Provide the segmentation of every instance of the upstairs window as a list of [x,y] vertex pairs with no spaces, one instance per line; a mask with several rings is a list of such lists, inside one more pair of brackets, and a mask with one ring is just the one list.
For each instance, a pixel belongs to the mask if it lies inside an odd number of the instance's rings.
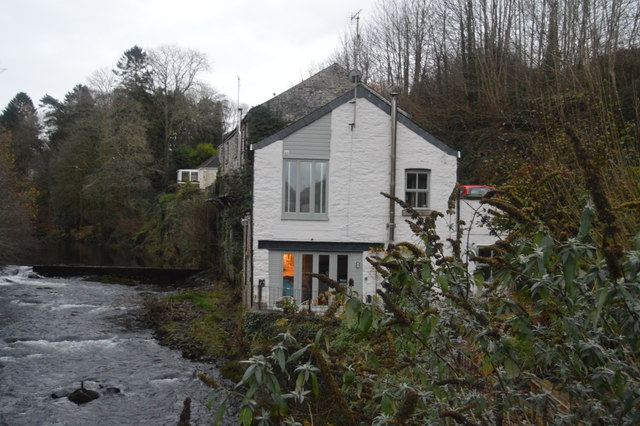
[[407,169],[405,172],[405,201],[416,209],[429,209],[429,201],[430,171],[426,169]]
[[328,160],[305,160],[289,159],[284,161],[283,192],[283,219],[327,219],[327,204]]

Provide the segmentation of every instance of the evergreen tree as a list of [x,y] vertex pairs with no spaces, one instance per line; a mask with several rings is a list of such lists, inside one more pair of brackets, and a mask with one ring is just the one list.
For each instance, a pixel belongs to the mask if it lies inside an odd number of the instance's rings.
[[101,112],[98,124],[100,136],[97,142],[97,156],[94,167],[84,180],[83,193],[92,208],[93,213],[91,221],[98,226],[97,232],[103,240],[107,239],[123,220],[138,218],[141,214],[141,208],[149,197],[150,183],[148,175],[152,158],[146,142],[145,124],[141,114],[139,105],[125,96],[116,97],[113,108]]
[[24,256],[35,247],[35,240],[33,236],[33,227],[32,223],[33,213],[33,193],[17,171],[15,157],[13,153],[11,137],[9,132],[0,129],[0,198],[3,202],[0,202],[0,265],[4,264],[21,262]]
[[120,87],[130,96],[134,99],[145,104],[151,100],[149,96],[153,88],[153,78],[148,59],[147,53],[140,47],[136,45],[124,52],[117,64],[117,69],[112,71],[118,76],[120,81]]
[[10,101],[0,117],[0,126],[11,132],[11,142],[16,164],[16,171],[22,174],[28,174],[35,166],[38,154],[42,151],[43,144],[39,136],[40,131],[40,127],[35,108],[29,96],[25,92],[20,92]]

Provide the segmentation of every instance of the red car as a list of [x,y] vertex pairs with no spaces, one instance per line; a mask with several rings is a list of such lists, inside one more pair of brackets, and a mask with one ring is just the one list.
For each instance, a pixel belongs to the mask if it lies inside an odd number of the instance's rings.
[[490,191],[496,190],[496,188],[490,186],[482,185],[461,185],[459,188],[459,199],[480,199],[484,197],[484,195]]

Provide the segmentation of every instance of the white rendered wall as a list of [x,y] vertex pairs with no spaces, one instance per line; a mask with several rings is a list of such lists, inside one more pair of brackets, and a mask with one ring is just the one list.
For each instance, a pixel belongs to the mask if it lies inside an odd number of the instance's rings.
[[462,234],[462,248],[463,256],[468,251],[472,251],[477,254],[478,247],[493,245],[499,237],[490,234],[490,230],[486,223],[482,223],[482,217],[487,214],[487,207],[481,204],[480,200],[464,199],[460,199],[460,219],[465,222]]
[[[356,103],[346,103],[332,111],[328,195],[328,220],[309,221],[305,220],[282,220],[282,184],[283,142],[278,141],[255,151],[254,162],[254,207],[253,212],[254,285],[261,279],[268,280],[268,251],[258,249],[258,241],[266,240],[349,242],[371,242],[388,243],[389,201],[379,193],[389,191],[390,155],[390,116],[364,98],[358,98]],[[403,125],[399,122],[397,136],[396,196],[404,199],[405,168],[431,169],[430,208],[446,212],[447,201],[456,181],[456,157],[442,151]],[[417,242],[404,220],[401,207],[396,206],[396,242],[405,241]],[[363,259],[363,286],[365,295],[374,293],[378,282],[374,269]],[[445,223],[440,226],[444,241],[448,231]],[[354,120],[354,106],[355,110],[355,126],[349,126]]]
[[213,185],[216,179],[218,170],[217,168],[203,168],[199,169],[200,183],[200,188],[203,189]]

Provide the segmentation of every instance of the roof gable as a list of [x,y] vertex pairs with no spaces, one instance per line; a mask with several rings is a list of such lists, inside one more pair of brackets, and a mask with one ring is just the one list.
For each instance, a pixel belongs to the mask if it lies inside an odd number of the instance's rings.
[[[380,95],[376,93],[367,86],[363,84],[358,84],[354,90],[350,90],[327,104],[319,108],[276,133],[258,142],[251,145],[251,150],[257,150],[283,139],[304,127],[314,122],[325,115],[356,97],[366,99],[389,116],[391,113],[391,104]],[[398,109],[398,113],[397,117],[398,121],[423,139],[450,155],[457,155],[458,152],[422,128],[407,116],[405,113]]]

